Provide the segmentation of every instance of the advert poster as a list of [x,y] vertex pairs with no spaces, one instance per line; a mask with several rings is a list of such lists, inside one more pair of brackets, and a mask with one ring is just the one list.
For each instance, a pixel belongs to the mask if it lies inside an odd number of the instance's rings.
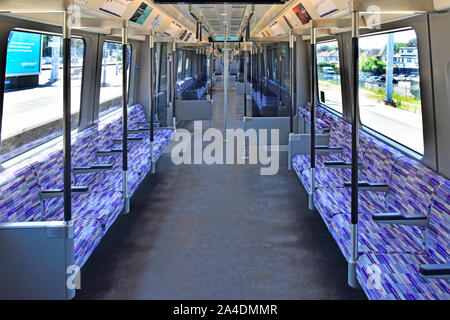
[[163,20],[163,16],[162,15],[158,13],[153,19],[151,23],[150,22],[150,27],[154,29],[157,29],[161,24]]
[[134,14],[129,20],[138,24],[143,25],[144,23],[150,15],[153,10],[153,8],[149,6],[145,3],[141,3],[141,4]]
[[293,10],[296,15],[303,25],[308,24],[309,22],[312,18],[304,7],[302,3],[299,3],[295,8],[294,6]]
[[127,9],[130,2],[125,0],[108,0],[104,2],[104,3],[100,8],[100,10],[106,12],[115,16],[120,17],[124,14]]
[[17,76],[40,74],[40,67],[42,39],[41,34],[32,33],[16,31],[12,31],[9,36],[8,41],[7,48],[6,71],[6,77]]
[[334,12],[338,10],[338,9],[332,0],[311,0],[311,2],[314,6],[320,17],[323,17]]
[[171,36],[173,36],[179,33],[182,28],[182,26],[178,24],[174,21],[173,20],[167,29],[166,29],[165,33]]
[[192,36],[192,32],[190,32],[187,36],[184,41],[188,41],[191,37]]
[[285,32],[281,25],[278,21],[275,21],[270,27],[270,28],[275,36],[278,36],[284,34]]

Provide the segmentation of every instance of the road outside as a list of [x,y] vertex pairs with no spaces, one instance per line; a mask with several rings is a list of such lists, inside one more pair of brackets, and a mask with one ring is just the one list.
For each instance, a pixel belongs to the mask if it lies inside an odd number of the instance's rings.
[[[365,126],[370,128],[404,145],[423,155],[424,148],[423,137],[422,112],[414,113],[377,102],[376,100],[370,98],[371,93],[360,87],[360,113],[361,123]],[[325,92],[326,101],[326,105],[338,111],[342,112],[342,99],[340,86],[332,83],[321,80],[319,84],[319,90]]]
[[[39,77],[39,86],[35,88],[11,91],[5,93],[4,98],[4,111],[2,127],[2,139],[6,139],[18,134],[62,118],[63,112],[62,104],[63,96],[62,79],[62,68],[59,69],[59,80],[49,85],[51,70],[43,70]],[[102,85],[100,92],[100,103],[122,96],[122,74],[120,66],[113,64],[107,66],[106,73],[107,84]],[[79,112],[81,95],[81,73],[73,72],[71,100],[72,102],[71,113],[75,114]]]

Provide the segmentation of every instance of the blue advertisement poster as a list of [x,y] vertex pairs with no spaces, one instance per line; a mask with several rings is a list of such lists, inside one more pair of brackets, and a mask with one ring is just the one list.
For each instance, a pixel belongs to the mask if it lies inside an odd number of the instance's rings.
[[153,8],[144,3],[141,3],[141,4],[134,14],[130,19],[130,21],[143,25],[153,10]]
[[6,68],[6,77],[17,76],[40,74],[40,68],[41,48],[42,36],[39,34],[19,32],[20,31],[14,31],[10,33],[8,41]]

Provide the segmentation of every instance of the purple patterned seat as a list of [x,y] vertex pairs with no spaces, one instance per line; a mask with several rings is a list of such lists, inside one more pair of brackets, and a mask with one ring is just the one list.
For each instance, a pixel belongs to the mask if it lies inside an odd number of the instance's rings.
[[[361,160],[362,167],[359,172],[359,179],[361,182],[380,183],[388,183],[390,178],[395,161],[399,158],[403,156],[403,154],[391,147],[370,137],[365,132],[360,132],[360,141],[359,156]],[[323,167],[325,165],[320,163],[316,169],[315,184],[315,188],[336,188],[343,187],[344,183],[351,181],[351,169]],[[308,192],[311,193],[311,171],[307,169],[302,172],[298,175],[302,183]],[[344,149],[342,160],[350,163],[351,155],[347,154],[348,150]],[[323,161],[324,158],[319,158]]]
[[22,163],[21,164],[0,172],[0,223],[13,222],[23,222],[40,221],[41,217],[40,194],[40,187],[36,178],[30,166]]
[[[370,253],[400,253],[425,254],[425,248],[422,240],[424,227],[375,224],[369,214],[360,214],[358,223],[359,243],[359,254]],[[330,224],[330,232],[347,260],[351,257],[351,223],[349,214],[340,214],[333,217]]]
[[[432,195],[438,185],[440,180],[434,172],[417,161],[404,156],[397,159],[390,175],[390,179],[386,181],[389,186],[389,192],[384,193],[364,191],[360,191],[360,213],[365,214],[370,214],[384,212],[396,212],[408,215],[420,214],[418,215],[428,214]],[[341,188],[318,188],[315,192],[315,204],[317,209],[326,222],[328,224],[332,217],[337,214],[350,214],[351,202],[351,193],[349,189]]]
[[[351,190],[343,188],[319,188],[315,190],[314,199],[315,206],[329,229],[330,227],[331,220],[335,215],[342,214],[349,214],[351,211]],[[384,212],[385,208],[384,198],[383,194],[365,191],[359,191],[359,214],[371,214],[375,212]]]
[[419,271],[420,265],[433,264],[448,264],[450,260],[450,234],[449,230],[450,214],[450,182],[444,178],[444,182],[436,189],[431,206],[429,224],[425,232],[424,243],[427,253],[423,255],[411,254],[366,254],[360,257],[357,264],[357,276],[358,280],[369,299],[382,300],[406,299],[411,300],[424,299],[435,299],[450,300],[450,279],[440,279],[424,278]]
[[[31,222],[48,220],[41,205],[40,196],[41,187],[35,174],[31,166],[25,163],[21,164],[0,172],[0,223],[13,222]],[[82,267],[87,259],[100,241],[104,231],[101,225],[101,220],[93,217],[88,217],[88,214],[84,214],[87,218],[82,218],[74,219],[74,250],[75,254],[74,259],[77,266]]]
[[83,266],[99,243],[104,234],[100,221],[96,219],[92,218],[86,219],[78,219],[74,220],[74,261],[77,266],[81,268]]

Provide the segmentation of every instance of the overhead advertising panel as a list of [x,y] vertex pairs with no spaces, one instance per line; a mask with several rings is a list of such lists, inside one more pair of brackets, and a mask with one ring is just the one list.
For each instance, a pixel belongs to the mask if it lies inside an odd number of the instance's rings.
[[192,32],[190,32],[187,36],[184,41],[188,41],[191,37],[192,36]]
[[278,21],[275,21],[271,26],[270,24],[270,29],[271,29],[273,34],[276,36],[277,36],[281,35],[285,33],[285,31]]
[[323,17],[334,12],[338,10],[338,9],[332,0],[311,0],[311,2],[314,6],[320,17]]
[[293,10],[296,15],[303,25],[308,24],[311,19],[312,19],[308,12],[305,8],[302,3],[300,3],[295,7],[294,6]]
[[171,36],[177,36],[179,35],[182,28],[183,27],[174,21],[172,21],[168,28],[163,32]]
[[9,36],[7,48],[6,77],[16,76],[33,75],[40,73],[40,67],[41,51],[42,37],[40,34],[20,32],[18,31],[12,31]]
[[294,13],[294,8],[291,10],[286,11],[285,15],[284,15],[289,22],[292,26],[293,28],[297,28],[302,26],[302,24],[298,18],[295,12]]
[[153,10],[153,8],[145,3],[141,3],[141,4],[138,8],[134,14],[129,20],[138,24],[143,25],[147,19],[150,15]]
[[151,23],[150,24],[150,28],[156,29],[160,26],[164,19],[163,15],[162,15],[158,13],[153,19]]
[[127,10],[128,6],[131,2],[130,1],[122,0],[106,0],[102,6],[101,5],[100,10],[108,13],[118,17],[122,17],[122,16],[125,12]]

